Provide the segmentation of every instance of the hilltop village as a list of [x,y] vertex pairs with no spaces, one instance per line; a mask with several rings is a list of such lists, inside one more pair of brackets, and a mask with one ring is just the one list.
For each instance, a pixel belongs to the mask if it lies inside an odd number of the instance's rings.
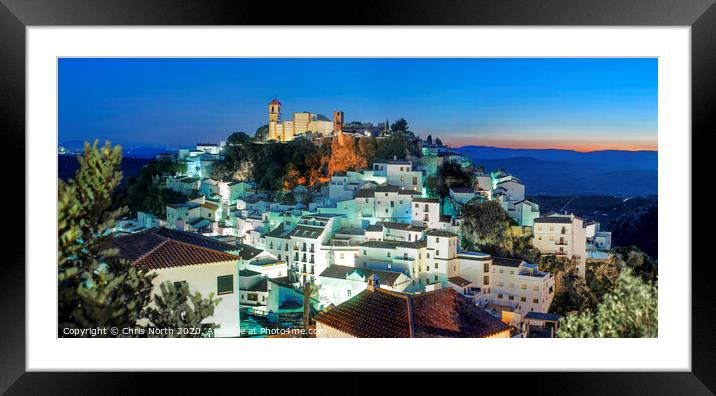
[[[236,171],[228,178],[215,176],[233,142],[198,143],[194,149],[164,154],[156,158],[177,165],[175,172],[154,177],[153,182],[162,189],[182,194],[188,200],[166,205],[164,217],[143,210],[117,223],[111,243],[136,267],[155,271],[157,288],[162,282],[186,282],[190,290],[221,297],[210,321],[220,325],[218,336],[262,336],[308,325],[317,337],[555,337],[560,317],[550,311],[558,279],[525,258],[504,257],[469,247],[465,237],[466,212],[476,203],[495,202],[508,218],[510,236],[528,241],[539,255],[574,261],[578,275],[584,278],[588,262],[608,259],[611,246],[611,233],[600,231],[598,224],[568,213],[541,213],[538,205],[525,198],[526,185],[504,169],[486,170],[432,138],[411,140],[420,154],[329,164],[330,174],[284,184],[279,191],[266,190],[246,172]],[[283,144],[301,139],[315,144],[328,138],[336,148],[365,138],[390,139],[390,123],[345,123],[343,111],[333,112],[333,119],[309,112],[293,113],[290,120],[281,120],[281,103],[275,99],[269,103],[265,141]],[[426,186],[448,165],[470,175],[471,185],[445,186],[441,195]]]

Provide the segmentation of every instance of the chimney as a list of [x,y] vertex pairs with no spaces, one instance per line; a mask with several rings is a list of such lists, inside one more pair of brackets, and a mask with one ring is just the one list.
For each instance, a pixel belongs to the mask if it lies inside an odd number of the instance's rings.
[[380,280],[378,276],[374,274],[373,274],[368,277],[367,281],[368,285],[367,286],[367,290],[373,292],[375,289],[380,288]]

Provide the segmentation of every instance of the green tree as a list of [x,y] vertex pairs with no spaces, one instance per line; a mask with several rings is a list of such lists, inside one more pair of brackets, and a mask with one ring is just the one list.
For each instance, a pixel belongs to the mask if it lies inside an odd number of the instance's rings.
[[463,238],[467,248],[475,249],[492,254],[502,256],[511,251],[512,236],[510,230],[510,220],[507,214],[497,201],[492,201],[480,202],[477,200],[472,200],[463,206],[462,211],[463,221],[462,228]]
[[407,132],[408,130],[408,125],[407,121],[403,118],[401,118],[389,126],[392,132],[399,132],[399,131],[403,132]]
[[[156,276],[146,271],[139,270],[117,256],[117,250],[111,248],[105,243],[110,236],[110,231],[120,216],[127,211],[125,207],[112,208],[112,196],[115,189],[120,185],[122,178],[120,167],[122,156],[120,146],[111,147],[108,141],[101,149],[96,141],[91,145],[85,142],[84,155],[78,156],[79,168],[74,177],[68,181],[58,180],[58,336],[65,336],[64,329],[112,328],[129,329],[145,328],[156,326],[149,320],[148,307],[152,300],[152,279]],[[200,307],[214,302],[210,299],[202,302]]]
[[386,159],[391,160],[395,158],[400,159],[405,159],[410,152],[408,143],[408,139],[405,133],[401,131],[397,131],[385,138],[377,140],[376,158],[381,159]]
[[114,190],[112,198],[112,209],[119,209],[126,206],[133,215],[139,211],[148,212],[160,217],[165,217],[166,205],[186,202],[189,198],[182,193],[167,189],[158,184],[162,177],[176,174],[180,172],[180,165],[186,173],[186,164],[176,163],[167,158],[153,161],[144,166],[137,176],[128,179],[127,183]]
[[580,311],[593,308],[597,303],[597,298],[587,284],[585,279],[579,276],[576,269],[576,260],[572,259],[559,259],[555,262],[557,263],[556,272],[553,273],[555,278],[555,295],[548,311],[562,315],[575,311]]
[[430,146],[434,145],[433,144],[433,140],[432,135],[428,135],[426,139],[426,143]]
[[472,174],[464,169],[457,161],[447,161],[438,167],[436,175],[428,177],[426,181],[426,186],[429,196],[443,199],[449,195],[450,188],[455,187],[469,187],[474,185],[474,178]]
[[443,146],[443,143],[440,138],[436,138],[435,143],[438,146]]
[[[208,298],[204,299],[200,293],[190,294],[187,282],[180,282],[173,284],[167,281],[160,285],[161,295],[154,294],[154,305],[147,308],[147,317],[154,327],[160,329],[169,329],[174,330],[165,336],[172,338],[188,338],[200,335],[209,336],[219,326],[213,323],[203,323],[204,319],[212,316],[219,299],[213,299],[213,293],[210,293]],[[198,334],[181,330],[194,329],[199,330]]]
[[658,337],[658,294],[655,287],[646,283],[629,268],[623,268],[618,279],[618,286],[613,292],[606,295],[602,302],[598,304],[595,310],[586,310],[577,314],[567,316],[561,319],[557,336],[563,338],[583,338],[606,337],[631,338],[638,337]]
[[268,124],[266,124],[256,129],[254,137],[259,141],[267,141],[268,139],[268,132],[269,128]]

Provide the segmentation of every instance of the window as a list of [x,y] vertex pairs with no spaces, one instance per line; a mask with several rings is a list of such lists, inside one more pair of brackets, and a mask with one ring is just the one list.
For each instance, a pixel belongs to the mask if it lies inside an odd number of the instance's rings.
[[405,181],[405,177],[403,176],[400,177],[401,181],[401,182]]
[[387,252],[387,257],[391,257],[391,253],[389,252]]
[[417,202],[415,205],[415,208],[419,208],[419,204]]
[[413,185],[417,185],[417,177],[413,177],[413,181],[412,183]]
[[498,294],[497,297],[499,299],[503,299],[503,294]]
[[429,265],[427,266],[426,267],[426,271],[428,271],[429,273],[430,269]]
[[440,255],[439,250],[436,250],[436,257],[438,257]]
[[485,263],[483,268],[483,272],[486,273],[490,272],[489,271],[489,263]]
[[483,284],[485,285],[489,285],[489,276],[484,276]]
[[435,263],[434,267],[437,271],[438,267],[438,263]]
[[526,302],[526,297],[521,297],[520,300],[522,302]]
[[504,285],[504,283],[502,282],[498,282],[497,286],[499,287],[503,287]]
[[439,281],[438,280],[438,275],[435,275],[434,278],[435,282]]
[[521,289],[525,290],[527,289],[527,285],[525,284],[521,284],[520,287]]
[[534,298],[533,301],[533,303],[537,304],[539,303],[539,299],[538,298]]
[[248,295],[247,299],[250,301],[258,301],[258,294],[256,293],[248,293]]
[[225,275],[217,277],[217,295],[229,294],[233,293],[233,275]]
[[347,291],[347,295],[350,299],[351,295],[351,291],[349,288]]
[[340,253],[339,256],[342,261],[344,258],[344,253]]
[[539,291],[540,289],[541,288],[537,285],[536,285],[534,286],[533,287],[533,291]]
[[406,253],[404,253],[403,259],[406,260],[408,260],[408,254]]
[[507,298],[511,301],[515,300],[514,299],[514,296],[511,295]]

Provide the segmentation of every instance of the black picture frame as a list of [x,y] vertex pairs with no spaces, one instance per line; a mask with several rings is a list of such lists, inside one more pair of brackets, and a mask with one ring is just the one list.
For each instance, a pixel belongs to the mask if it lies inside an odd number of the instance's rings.
[[[706,139],[712,126],[709,115],[716,114],[716,7],[713,0],[520,0],[481,1],[475,0],[444,1],[342,2],[296,2],[276,4],[266,1],[252,1],[90,0],[0,0],[0,121],[5,142],[15,156],[14,175],[25,165],[25,153],[33,148],[25,146],[25,50],[27,26],[90,25],[293,25],[298,21],[307,24],[388,25],[495,25],[690,26],[692,66],[692,180],[712,180],[705,162]],[[7,224],[12,224],[3,241],[5,256],[1,264],[0,389],[10,394],[121,394],[177,391],[184,394],[207,390],[207,379],[187,380],[186,374],[162,374],[147,381],[148,374],[128,373],[47,373],[25,372],[25,244],[26,233],[24,214],[27,208],[14,182],[14,194],[4,194]],[[538,393],[563,394],[712,394],[716,387],[716,352],[713,340],[715,289],[710,283],[712,263],[698,258],[710,235],[706,232],[699,233],[692,220],[692,257],[685,257],[682,263],[667,263],[687,268],[691,259],[692,287],[692,363],[690,372],[519,373],[519,377],[506,373],[469,374],[468,381],[510,382]],[[380,373],[357,381],[350,374],[334,373],[330,377],[349,386],[386,376]],[[237,374],[212,375],[211,389],[226,384],[239,387]],[[264,374],[253,373],[250,382],[268,384],[273,382]],[[435,383],[410,381],[422,391]],[[675,187],[685,191],[691,184],[680,181]],[[689,208],[684,208],[684,214],[693,218]]]

